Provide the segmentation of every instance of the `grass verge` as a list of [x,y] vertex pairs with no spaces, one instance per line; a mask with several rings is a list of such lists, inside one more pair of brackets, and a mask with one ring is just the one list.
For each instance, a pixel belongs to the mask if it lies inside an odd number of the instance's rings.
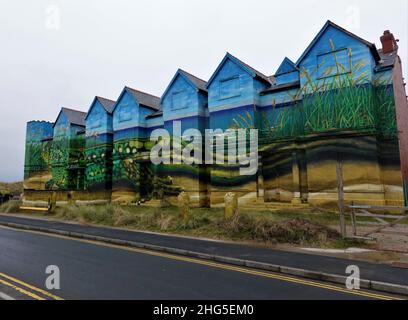
[[131,207],[112,205],[102,206],[70,206],[58,208],[53,214],[54,218],[82,223],[125,228],[139,230],[175,234],[224,240],[243,241],[251,241],[269,244],[287,244],[331,248],[347,248],[351,246],[365,246],[365,243],[350,241],[343,241],[337,231],[329,227],[338,223],[338,218],[335,214],[325,213],[274,212],[269,211],[261,212],[255,212],[243,211],[232,220],[225,220],[223,209],[196,208],[191,210],[190,218],[187,223],[180,217],[178,209],[174,207],[163,208]]
[[3,213],[14,213],[19,212],[21,204],[21,201],[16,200],[12,200],[10,201],[3,203],[5,204],[0,205],[0,212]]

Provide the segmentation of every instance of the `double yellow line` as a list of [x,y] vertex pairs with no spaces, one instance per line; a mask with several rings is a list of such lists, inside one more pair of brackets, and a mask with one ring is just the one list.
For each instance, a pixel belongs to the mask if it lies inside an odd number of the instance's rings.
[[63,299],[46,291],[29,284],[10,276],[0,272],[0,284],[4,285],[30,298],[36,300],[63,300]]
[[[50,237],[61,238],[79,242],[88,243],[99,246],[108,247],[164,258],[182,262],[192,263],[194,264],[246,274],[292,283],[319,288],[326,290],[338,292],[351,295],[380,300],[405,300],[389,295],[380,294],[362,290],[348,290],[347,288],[335,285],[288,276],[264,271],[260,271],[248,268],[229,265],[221,263],[204,260],[196,258],[192,258],[144,249],[133,248],[100,242],[82,239],[77,239],[65,236],[57,235],[35,231],[19,230],[25,232],[45,235]],[[34,287],[11,277],[0,273],[0,282],[6,285],[1,278],[2,277],[21,285],[54,300],[64,300],[43,290]],[[30,296],[33,298],[42,298],[35,294],[30,292],[26,295],[35,295],[36,297]],[[25,293],[20,290],[27,290],[20,288],[15,290]],[[45,299],[37,299],[41,301]]]
[[168,253],[159,252],[146,249],[142,249],[111,244],[89,240],[83,239],[77,239],[65,236],[48,234],[44,234],[46,235],[54,237],[67,239],[80,242],[87,243],[99,246],[113,248],[153,256],[164,258],[177,261],[191,263],[210,267],[220,269],[252,275],[281,281],[315,287],[327,290],[378,300],[406,300],[389,295],[379,294],[362,290],[350,290],[345,287],[338,286],[316,281],[309,280],[263,271],[242,267],[234,266],[216,262],[195,258],[191,258]]
[[397,298],[392,296],[379,294],[361,290],[351,290],[337,286],[324,283],[297,278],[273,273],[265,272],[247,268],[233,266],[220,263],[202,260],[194,258],[190,258],[163,253],[142,249],[130,248],[126,248],[126,250],[159,257],[202,265],[220,269],[222,269],[267,278],[277,280],[309,286],[315,287],[327,290],[339,292],[356,296],[380,300],[403,300],[405,299]]

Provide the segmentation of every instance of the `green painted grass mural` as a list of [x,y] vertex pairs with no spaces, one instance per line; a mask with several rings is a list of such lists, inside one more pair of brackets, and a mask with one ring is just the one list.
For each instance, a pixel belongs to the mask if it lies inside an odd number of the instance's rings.
[[111,190],[112,168],[112,152],[113,144],[105,144],[103,145],[99,145],[91,148],[87,148],[85,152],[85,156],[87,161],[86,168],[86,188],[89,190],[97,189],[104,190]]
[[84,153],[85,139],[81,137],[73,139],[64,138],[55,139],[52,143],[51,156],[52,180],[47,183],[47,188],[51,190],[80,190],[84,188],[84,181],[85,160]]
[[48,142],[37,142],[27,143],[26,146],[25,172],[25,179],[29,178],[32,174],[38,172],[42,171],[46,171],[50,169],[50,160],[51,146],[51,142],[47,141]]
[[369,77],[369,73],[367,68],[368,62],[364,61],[353,62],[353,54],[349,49],[349,58],[350,68],[338,61],[334,44],[331,40],[330,45],[332,51],[334,66],[329,66],[321,72],[325,65],[325,60],[313,70],[301,70],[300,76],[302,81],[302,88],[295,93],[290,95],[290,106],[278,108],[274,102],[271,112],[260,112],[259,119],[255,119],[249,114],[235,118],[233,128],[253,128],[250,124],[258,121],[261,131],[260,135],[262,144],[278,139],[299,137],[315,133],[325,132],[333,130],[344,130],[371,131],[387,137],[395,137],[397,133],[395,103],[392,90],[389,86],[391,79],[387,76],[373,82]]

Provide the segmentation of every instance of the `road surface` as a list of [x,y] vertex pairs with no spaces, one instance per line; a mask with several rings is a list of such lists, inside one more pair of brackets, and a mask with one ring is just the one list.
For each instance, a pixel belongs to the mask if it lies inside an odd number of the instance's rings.
[[[119,247],[103,244],[0,227],[0,299],[99,299],[132,300],[232,300],[311,299],[340,299],[344,300],[393,298],[390,295],[363,291],[351,292],[342,287],[260,271],[225,265],[218,263],[143,250]],[[47,276],[46,269],[49,265],[57,266],[60,271],[60,290],[48,291],[45,286]]]

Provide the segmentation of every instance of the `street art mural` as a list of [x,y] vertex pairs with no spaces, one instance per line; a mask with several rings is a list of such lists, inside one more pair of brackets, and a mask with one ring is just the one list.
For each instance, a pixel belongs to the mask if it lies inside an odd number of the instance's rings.
[[51,143],[53,135],[53,124],[48,122],[36,121],[27,123],[25,155],[24,182],[24,189],[46,190],[46,183],[52,178],[51,169]]
[[[206,82],[190,74],[183,70],[179,69],[171,81],[161,98],[161,103],[163,114],[164,129],[171,134],[172,140],[169,142],[173,145],[176,143],[180,144],[182,150],[189,142],[179,139],[190,129],[196,129],[203,137],[208,126],[207,100],[208,94],[206,86]],[[178,195],[181,191],[189,191],[192,204],[200,206],[205,206],[209,204],[208,193],[208,178],[207,166],[203,164],[186,164],[184,155],[182,153],[173,156],[171,164],[163,164],[157,167],[156,171],[158,177],[167,182],[164,194],[175,202]]]
[[101,97],[95,97],[85,119],[86,123],[86,142],[85,149],[86,171],[85,185],[87,190],[92,192],[101,191],[109,191],[112,187],[112,173],[113,133],[113,122],[112,113],[115,102]]
[[[86,115],[63,109],[54,126],[41,122],[29,122],[27,129],[25,177],[25,192],[43,190],[75,191],[79,200],[102,197],[106,200],[121,203],[141,203],[156,199],[165,199],[172,203],[182,191],[188,192],[195,206],[215,206],[223,203],[225,194],[229,192],[237,193],[240,203],[259,203],[277,201],[322,205],[335,203],[337,199],[337,185],[336,166],[340,161],[343,165],[346,201],[370,204],[403,205],[406,198],[406,167],[408,167],[405,146],[406,124],[400,121],[407,116],[407,100],[399,92],[403,89],[397,52],[398,46],[393,36],[381,37],[382,49],[378,49],[371,43],[328,21],[295,63],[286,57],[273,76],[267,76],[228,53],[207,82],[181,70],[177,71],[161,98],[125,86],[116,102],[96,97]],[[186,164],[183,154],[170,154],[168,163],[154,164],[151,160],[152,149],[167,139],[151,140],[151,136],[158,128],[167,132],[170,145],[179,144],[184,148],[192,142],[182,135],[192,129],[204,136],[207,129],[220,130],[218,137],[228,147],[227,130],[246,130],[249,137],[251,129],[258,129],[257,172],[250,175],[242,175],[240,164],[228,163],[226,150],[214,154],[214,159],[224,158],[224,162]],[[251,142],[249,138],[245,143],[246,149],[236,156],[251,156]]]
[[84,155],[85,141],[85,119],[86,113],[64,108],[63,107],[54,125],[54,132],[51,150],[51,158],[52,178],[47,184],[47,188],[51,190],[84,190],[85,168],[85,159]]
[[113,161],[112,194],[112,200],[116,202],[124,202],[126,203],[137,202],[151,197],[154,172],[154,167],[150,165],[148,149],[152,147],[148,136],[150,131],[148,117],[160,110],[160,98],[154,96],[128,87],[125,87],[115,105],[113,111],[113,128],[114,132],[113,145]]

